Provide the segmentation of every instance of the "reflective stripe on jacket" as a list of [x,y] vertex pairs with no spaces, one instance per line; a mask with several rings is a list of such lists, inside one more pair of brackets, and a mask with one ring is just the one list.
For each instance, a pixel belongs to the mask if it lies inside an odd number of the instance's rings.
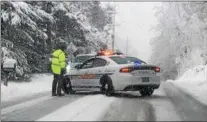
[[62,50],[58,49],[54,51],[52,55],[52,60],[51,64],[52,62],[51,68],[53,73],[56,74],[61,74],[61,69],[64,69],[66,67],[65,54]]

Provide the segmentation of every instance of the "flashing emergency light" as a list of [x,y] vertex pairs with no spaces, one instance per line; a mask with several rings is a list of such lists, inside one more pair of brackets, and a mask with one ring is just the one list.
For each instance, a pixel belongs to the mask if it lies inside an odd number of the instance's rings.
[[133,63],[137,66],[141,64],[141,62],[137,60]]
[[113,55],[113,51],[108,49],[109,50],[103,50],[98,53],[98,55],[108,56],[109,55]]

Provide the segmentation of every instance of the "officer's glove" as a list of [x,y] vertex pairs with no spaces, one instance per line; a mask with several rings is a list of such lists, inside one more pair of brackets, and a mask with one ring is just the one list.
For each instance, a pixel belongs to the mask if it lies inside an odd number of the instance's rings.
[[66,73],[66,69],[64,68],[62,69],[61,70],[61,75],[64,75]]

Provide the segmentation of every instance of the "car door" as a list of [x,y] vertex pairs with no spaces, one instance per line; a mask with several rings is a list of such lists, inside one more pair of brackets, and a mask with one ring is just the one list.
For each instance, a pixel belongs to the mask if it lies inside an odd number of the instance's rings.
[[92,67],[93,61],[95,59],[90,59],[86,61],[79,67],[81,68],[76,69],[78,68],[74,69],[73,73],[74,72],[73,74],[71,84],[72,82],[72,86],[81,87],[79,86],[84,86],[85,85],[84,80],[85,82],[85,78],[87,78],[86,75],[87,70],[91,67]]
[[102,75],[103,75],[105,70],[104,69],[107,63],[107,61],[101,58],[95,58],[93,62],[92,67],[90,69],[86,71],[86,75],[89,77],[84,80],[85,85],[96,87],[94,86],[100,86],[100,79]]

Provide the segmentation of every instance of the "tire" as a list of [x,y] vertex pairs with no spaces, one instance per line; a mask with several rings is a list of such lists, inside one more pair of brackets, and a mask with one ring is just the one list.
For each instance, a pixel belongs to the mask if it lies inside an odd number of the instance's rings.
[[68,94],[74,94],[76,92],[72,90],[72,88],[70,78],[66,77],[64,77],[63,82],[64,86],[63,84],[65,91],[65,93]]
[[112,81],[110,77],[106,75],[104,75],[100,80],[100,82],[102,86],[100,90],[102,91],[100,92],[102,92],[107,96],[112,96],[114,93],[114,89]]
[[154,90],[153,88],[146,88],[139,91],[141,95],[141,96],[145,97],[146,96],[151,96],[153,94]]

